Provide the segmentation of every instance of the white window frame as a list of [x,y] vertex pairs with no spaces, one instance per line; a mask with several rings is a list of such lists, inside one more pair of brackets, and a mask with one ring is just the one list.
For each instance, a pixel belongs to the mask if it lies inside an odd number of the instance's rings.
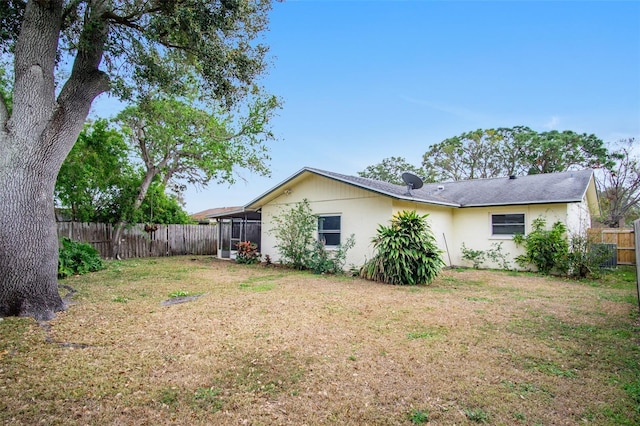
[[[490,221],[490,225],[491,235],[492,238],[510,238],[519,233],[495,233],[494,216],[522,216],[522,224],[521,222],[522,230],[522,234],[526,234],[526,217],[525,213],[519,212],[499,212],[494,213],[490,213],[489,217]],[[520,225],[520,223],[515,224],[504,224],[505,226],[509,226]],[[502,224],[497,224],[498,227]]]
[[[341,244],[342,222],[342,218],[340,214],[322,214],[318,216],[318,226],[317,235],[318,241],[322,241],[322,236],[325,234],[337,234],[339,242],[338,245],[332,245],[326,244],[326,248],[332,248],[336,247]],[[321,226],[321,219],[329,217],[337,217],[339,221],[339,228],[337,229],[324,230]]]

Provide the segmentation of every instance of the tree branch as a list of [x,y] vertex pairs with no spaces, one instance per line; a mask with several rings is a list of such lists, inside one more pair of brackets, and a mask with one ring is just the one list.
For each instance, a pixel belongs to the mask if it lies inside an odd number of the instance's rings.
[[166,187],[168,183],[173,176],[175,172],[176,171],[170,170],[164,174],[162,182],[164,187]]
[[109,90],[109,81],[107,75],[99,70],[110,25],[99,18],[107,6],[106,1],[98,0],[92,2],[85,12],[85,22],[81,33],[77,52],[72,69],[71,75],[63,87],[58,97],[58,107],[50,130],[55,134],[72,132],[76,135],[71,139],[75,141],[89,112],[93,100],[100,94]]
[[60,19],[62,11],[62,0],[57,0],[43,6],[36,2],[29,2],[26,7],[20,32],[15,46],[14,67],[13,106],[12,119],[26,125],[34,138],[42,130],[54,107],[55,93],[54,70],[57,52],[57,45],[60,32]]
[[135,133],[135,138],[140,149],[142,159],[147,169],[153,167],[153,162],[149,154],[145,141],[145,130],[142,121],[134,124],[131,128]]
[[64,7],[62,15],[61,26],[62,30],[64,30],[68,27],[67,20],[70,16],[71,14],[75,12],[80,4],[83,0],[73,0],[65,7]]
[[135,30],[143,33],[145,28],[134,22],[139,18],[146,13],[153,13],[159,11],[159,8],[150,8],[152,9],[142,11],[138,13],[133,13],[127,16],[122,16],[118,15],[111,10],[105,11],[102,16],[103,21],[110,21],[116,24],[124,26]]
[[[146,8],[142,8],[134,12],[132,12],[127,15],[119,15],[112,10],[108,10],[103,13],[102,17],[106,20],[110,20],[114,23],[126,26],[135,29],[142,29],[142,27],[134,23],[134,21],[138,20],[143,17],[143,16],[160,12],[164,10],[162,6],[159,5]],[[175,6],[179,4],[184,3],[183,1],[174,1],[170,3]]]
[[[118,15],[112,10],[105,11],[102,16],[105,21],[109,21],[115,24],[123,26],[132,29],[141,33],[145,33],[147,29],[135,22],[145,15],[157,13],[163,11],[162,7],[158,6],[142,10],[126,15]],[[186,51],[192,53],[198,52],[189,45],[182,45],[169,42],[165,37],[162,37],[156,41],[168,49],[177,49]],[[183,3],[176,0],[175,4]]]

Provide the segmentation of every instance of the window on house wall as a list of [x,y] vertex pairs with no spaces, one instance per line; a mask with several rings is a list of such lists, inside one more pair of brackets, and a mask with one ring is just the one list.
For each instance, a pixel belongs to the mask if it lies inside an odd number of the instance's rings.
[[324,242],[326,246],[337,246],[340,244],[341,222],[341,216],[319,216],[318,221],[318,239]]
[[525,233],[525,214],[491,214],[492,235],[504,235],[506,236]]

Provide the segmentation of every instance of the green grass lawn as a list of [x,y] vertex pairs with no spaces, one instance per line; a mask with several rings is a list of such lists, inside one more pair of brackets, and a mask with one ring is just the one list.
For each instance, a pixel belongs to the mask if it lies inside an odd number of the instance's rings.
[[444,271],[431,285],[410,287],[384,285],[348,277],[322,276],[275,267],[239,265],[206,257],[179,257],[108,262],[105,270],[60,281],[77,290],[70,307],[45,326],[27,318],[6,318],[0,322],[0,421],[11,425],[56,424],[100,425],[217,424],[304,424],[395,425],[399,424],[610,425],[640,425],[640,360],[638,310],[634,269],[621,267],[598,280],[573,281],[520,273],[460,269]]

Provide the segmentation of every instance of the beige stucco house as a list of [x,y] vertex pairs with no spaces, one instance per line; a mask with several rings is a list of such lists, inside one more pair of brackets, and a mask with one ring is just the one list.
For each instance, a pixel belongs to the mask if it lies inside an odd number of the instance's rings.
[[496,242],[502,242],[502,250],[514,257],[523,251],[512,242],[515,233],[529,233],[533,219],[544,217],[549,225],[559,220],[565,223],[570,233],[583,233],[591,225],[591,216],[597,214],[598,206],[593,173],[590,169],[558,173],[428,184],[419,189],[410,189],[406,186],[305,167],[245,206],[245,210],[262,212],[261,252],[277,262],[279,257],[274,236],[270,234],[273,218],[300,201],[307,199],[314,213],[319,215],[321,226],[317,233],[326,241],[327,247],[335,246],[354,233],[357,244],[348,253],[346,265],[360,266],[375,253],[371,242],[380,224],[388,225],[392,215],[401,210],[414,210],[421,214],[429,214],[428,221],[440,248],[444,251],[443,258],[449,266],[462,265],[470,266],[462,259],[461,245],[477,250],[488,250]]

